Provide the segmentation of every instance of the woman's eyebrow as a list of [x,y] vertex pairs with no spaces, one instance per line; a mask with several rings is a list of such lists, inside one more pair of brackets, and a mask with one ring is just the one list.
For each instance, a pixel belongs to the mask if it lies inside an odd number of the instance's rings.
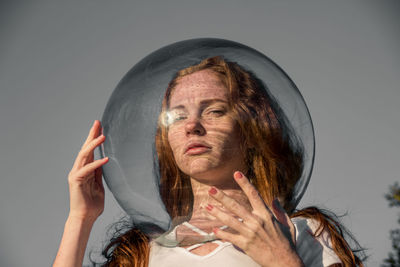
[[185,109],[185,106],[183,105],[179,105],[175,106],[169,109],[169,110],[184,109]]
[[[200,101],[200,106],[206,106],[215,103],[215,102],[228,103],[228,101],[223,99],[215,98],[211,99],[207,99],[203,100]],[[175,106],[170,108],[169,110],[184,109],[186,108],[186,106],[182,104]]]
[[200,103],[203,107],[203,105],[207,105],[212,104],[216,102],[228,103],[228,101],[223,99],[215,98],[211,99],[207,99],[200,101]]

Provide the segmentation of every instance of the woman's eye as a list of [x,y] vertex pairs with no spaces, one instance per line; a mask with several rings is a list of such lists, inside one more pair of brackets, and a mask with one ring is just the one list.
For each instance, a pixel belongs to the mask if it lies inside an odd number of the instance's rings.
[[176,122],[181,121],[187,118],[187,115],[185,114],[174,114],[172,117],[172,123]]
[[180,114],[174,111],[170,112],[167,112],[165,119],[166,119],[166,124],[169,125],[170,125],[183,120],[187,118],[187,115],[182,113]]
[[176,116],[173,121],[175,122],[178,121],[186,119],[186,116]]
[[221,116],[225,114],[225,111],[224,110],[214,109],[215,110],[211,110],[207,113],[214,115],[219,116]]

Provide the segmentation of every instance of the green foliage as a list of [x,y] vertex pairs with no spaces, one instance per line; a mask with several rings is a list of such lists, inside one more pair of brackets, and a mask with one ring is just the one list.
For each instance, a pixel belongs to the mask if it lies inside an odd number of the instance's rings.
[[389,193],[385,195],[385,197],[389,202],[389,206],[391,207],[395,206],[399,207],[400,205],[400,187],[398,183],[396,182],[394,185],[390,186]]
[[[388,256],[389,257],[384,260],[384,264],[380,265],[383,267],[400,267],[400,229],[390,230],[390,236],[392,243],[392,247],[393,251],[389,252]],[[397,181],[394,185],[390,186],[389,193],[385,195],[385,197],[389,202],[389,206],[392,207],[400,207],[400,187]],[[399,215],[398,222],[400,225],[400,217]]]

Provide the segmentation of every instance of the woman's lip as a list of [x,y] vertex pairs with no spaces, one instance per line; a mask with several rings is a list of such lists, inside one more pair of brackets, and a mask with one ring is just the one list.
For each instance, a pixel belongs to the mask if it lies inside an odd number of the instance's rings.
[[190,155],[195,155],[202,154],[209,151],[210,149],[210,148],[205,146],[199,145],[200,146],[195,146],[191,147],[186,150],[185,154]]

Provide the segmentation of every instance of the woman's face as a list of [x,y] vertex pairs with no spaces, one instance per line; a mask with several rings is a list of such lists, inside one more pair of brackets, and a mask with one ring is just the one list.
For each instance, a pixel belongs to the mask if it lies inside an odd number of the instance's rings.
[[232,117],[232,113],[228,103],[228,90],[217,75],[210,70],[201,70],[178,79],[177,85],[173,90],[170,99],[170,104],[168,114],[168,139],[178,166],[181,171],[198,181],[206,184],[227,187],[233,186],[234,182],[232,176],[235,170],[245,171],[245,166],[243,153],[240,148],[240,143],[239,132],[237,124]]

